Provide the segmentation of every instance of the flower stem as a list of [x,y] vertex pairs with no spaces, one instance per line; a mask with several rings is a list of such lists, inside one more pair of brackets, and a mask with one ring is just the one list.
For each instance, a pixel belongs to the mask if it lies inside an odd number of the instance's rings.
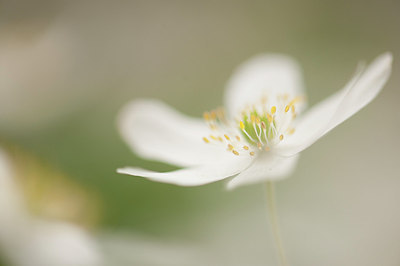
[[284,249],[282,240],[280,232],[279,221],[276,204],[275,195],[274,183],[271,181],[267,181],[266,184],[266,194],[268,207],[268,211],[271,227],[274,237],[275,242],[279,257],[280,265],[281,266],[288,266],[287,262]]

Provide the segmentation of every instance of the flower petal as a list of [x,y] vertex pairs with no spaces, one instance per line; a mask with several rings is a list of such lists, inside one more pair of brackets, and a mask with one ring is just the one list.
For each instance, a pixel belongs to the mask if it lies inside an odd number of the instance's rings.
[[361,109],[374,99],[386,83],[391,73],[392,57],[391,53],[385,53],[374,60],[366,70],[362,73],[357,74],[343,89],[312,108],[299,119],[295,126],[296,129],[295,134],[289,137],[277,147],[276,152],[282,155],[290,156],[299,152],[308,147],[335,127],[350,117]]
[[160,182],[184,186],[195,186],[202,185],[218,181],[237,174],[247,168],[253,160],[253,158],[249,156],[240,156],[238,157],[232,157],[232,160],[207,165],[191,167],[169,172],[156,172],[138,168],[129,167],[117,169],[118,173],[144,177],[150,180]]
[[226,159],[232,155],[219,146],[215,146],[205,143],[202,138],[210,134],[210,130],[204,121],[185,116],[172,109],[160,101],[143,99],[136,100],[126,105],[121,112],[119,118],[119,127],[121,135],[124,139],[137,154],[147,159],[163,161],[169,163],[180,166],[189,166],[200,165]]
[[268,97],[286,93],[292,96],[300,96],[304,93],[302,76],[300,67],[295,60],[287,56],[276,54],[263,54],[253,58],[241,65],[234,73],[228,83],[225,93],[225,105],[228,110],[228,114],[234,117],[248,104],[258,103],[263,96]]
[[290,174],[294,171],[296,165],[299,157],[298,155],[291,157],[280,157],[269,152],[267,153],[263,153],[254,161],[252,165],[231,180],[227,184],[227,189],[233,189],[239,186],[253,184],[269,180],[276,180],[281,179]]
[[21,244],[21,246],[11,254],[14,262],[18,265],[65,266],[97,266],[101,264],[101,255],[98,249],[97,244],[88,233],[81,228],[68,223],[47,221],[38,219],[34,221],[27,237]]

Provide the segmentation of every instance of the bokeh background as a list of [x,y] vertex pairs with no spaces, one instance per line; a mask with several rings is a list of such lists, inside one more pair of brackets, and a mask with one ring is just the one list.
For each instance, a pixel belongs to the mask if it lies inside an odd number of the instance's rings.
[[[226,192],[222,182],[201,187],[183,188],[116,174],[114,169],[124,166],[138,166],[162,171],[171,170],[174,166],[139,159],[121,140],[116,127],[116,117],[120,108],[132,99],[143,97],[157,98],[192,116],[200,116],[205,111],[221,105],[225,83],[236,66],[253,55],[266,52],[285,53],[295,57],[302,64],[310,105],[314,104],[342,87],[350,78],[360,60],[370,61],[382,52],[391,51],[395,57],[393,72],[388,84],[375,101],[303,153],[295,174],[277,184],[279,208],[285,245],[291,265],[400,265],[400,184],[399,141],[400,121],[399,100],[400,75],[397,58],[400,53],[400,2],[394,1],[91,1],[20,0],[16,1],[0,1],[0,140],[3,146],[15,146],[67,176],[73,182],[96,197],[96,225],[91,225],[96,232],[129,232],[137,242],[129,250],[137,265],[277,265],[272,235],[269,230],[262,184]],[[185,259],[191,251],[196,252],[196,259]]]

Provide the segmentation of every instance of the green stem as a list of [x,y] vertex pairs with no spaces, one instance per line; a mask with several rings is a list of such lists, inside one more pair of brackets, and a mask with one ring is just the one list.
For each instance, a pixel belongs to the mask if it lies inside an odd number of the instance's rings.
[[287,262],[284,249],[282,240],[280,232],[279,221],[276,204],[275,195],[274,183],[271,181],[267,181],[266,184],[266,192],[268,208],[268,212],[272,231],[274,236],[276,247],[278,251],[280,266],[288,266]]

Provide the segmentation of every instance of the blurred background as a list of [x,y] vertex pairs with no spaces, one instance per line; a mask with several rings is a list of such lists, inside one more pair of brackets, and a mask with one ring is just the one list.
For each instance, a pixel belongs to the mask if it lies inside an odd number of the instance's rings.
[[253,55],[266,52],[285,53],[295,57],[302,65],[310,106],[341,88],[352,76],[359,61],[369,61],[385,51],[392,51],[395,59],[392,75],[386,87],[374,102],[303,153],[295,174],[277,184],[279,209],[285,246],[292,265],[400,265],[400,177],[399,150],[400,112],[398,107],[400,78],[398,59],[400,52],[400,2],[393,1],[88,1],[20,0],[16,1],[0,1],[0,141],[6,150],[22,150],[30,159],[41,162],[41,170],[51,168],[95,199],[85,206],[87,211],[79,213],[87,218],[71,220],[82,223],[96,234],[100,232],[129,232],[136,244],[115,249],[127,249],[137,265],[276,265],[276,256],[268,223],[262,184],[226,192],[222,182],[201,187],[185,188],[152,182],[139,178],[115,174],[115,169],[124,166],[137,166],[162,171],[176,169],[172,166],[139,159],[121,139],[116,128],[116,117],[120,108],[132,99],[146,97],[161,99],[186,114],[197,116],[222,104],[225,83],[236,66]]

